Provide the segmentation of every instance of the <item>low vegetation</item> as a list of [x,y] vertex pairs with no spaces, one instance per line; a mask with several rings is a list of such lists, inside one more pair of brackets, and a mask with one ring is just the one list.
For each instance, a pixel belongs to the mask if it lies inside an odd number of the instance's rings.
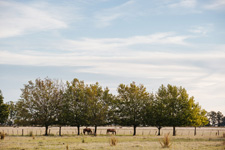
[[118,141],[117,138],[113,137],[111,137],[110,140],[110,146],[116,146]]
[[[38,136],[33,140],[28,136],[9,136],[5,137],[5,140],[0,140],[0,145],[1,149],[8,150],[16,149],[21,150],[21,149],[30,150],[60,150],[64,149],[77,150],[102,150],[100,149],[109,150],[113,149],[116,150],[147,150],[151,149],[156,150],[164,149],[159,141],[163,137],[157,136],[105,136],[97,136],[86,135],[84,144],[81,139],[84,137],[76,136]],[[178,150],[190,150],[188,149],[197,150],[202,150],[200,149],[209,150],[217,150],[225,148],[222,144],[223,137],[215,137],[211,138],[207,137],[199,137],[197,138],[193,136],[189,137],[175,136],[177,137],[172,137],[172,146],[165,138],[165,145],[171,145],[169,149]]]
[[5,136],[5,133],[1,133],[0,131],[0,134],[1,140],[4,140]]
[[160,143],[163,149],[164,148],[170,148],[172,144],[170,141],[169,134],[165,134],[163,139],[164,140],[160,141]]

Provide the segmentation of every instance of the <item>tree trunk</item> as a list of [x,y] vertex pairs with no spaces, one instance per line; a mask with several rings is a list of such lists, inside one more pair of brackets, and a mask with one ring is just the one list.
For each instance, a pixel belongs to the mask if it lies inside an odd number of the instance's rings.
[[160,136],[160,134],[161,126],[157,127],[158,129],[158,136]]
[[136,125],[134,125],[134,129],[133,136],[137,135],[136,134]]
[[176,136],[176,133],[175,126],[173,126],[173,136]]
[[95,125],[95,129],[94,134],[96,137],[97,133],[97,125]]
[[45,128],[45,136],[48,136],[48,125],[46,125]]
[[196,128],[195,126],[194,135],[195,137],[196,135]]
[[80,125],[78,125],[77,128],[78,132],[77,135],[80,135]]
[[59,136],[61,136],[61,125],[59,128]]

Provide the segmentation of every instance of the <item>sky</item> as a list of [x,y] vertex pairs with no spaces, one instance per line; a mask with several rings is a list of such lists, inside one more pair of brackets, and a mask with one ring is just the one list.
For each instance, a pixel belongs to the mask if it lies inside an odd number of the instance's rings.
[[117,95],[117,88],[120,83],[128,84],[134,81],[137,85],[142,84],[147,88],[148,92],[155,93],[162,84],[166,85],[169,84],[184,87],[190,96],[194,96],[196,102],[200,104],[202,108],[208,111],[221,111],[225,116],[225,0],[68,0],[64,1],[60,0],[0,0],[0,88],[4,97],[4,102],[20,100],[21,88],[31,80],[48,78],[62,80],[63,82],[70,81],[74,78],[82,80],[87,84],[91,84],[97,82],[104,88],[107,86],[113,94]]

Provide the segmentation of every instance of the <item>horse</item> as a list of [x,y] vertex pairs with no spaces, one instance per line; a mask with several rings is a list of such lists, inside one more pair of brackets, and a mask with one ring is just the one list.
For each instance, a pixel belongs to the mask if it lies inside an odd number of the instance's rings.
[[114,129],[107,129],[106,135],[107,134],[109,134],[109,132],[113,132],[111,133],[116,135],[116,130]]
[[89,128],[84,128],[83,131],[84,136],[87,131],[88,134],[92,134],[92,130]]

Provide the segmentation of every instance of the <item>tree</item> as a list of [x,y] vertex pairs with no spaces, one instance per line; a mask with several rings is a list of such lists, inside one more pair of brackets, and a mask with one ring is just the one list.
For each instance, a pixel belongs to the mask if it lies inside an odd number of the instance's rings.
[[79,81],[78,79],[73,79],[73,81],[71,83],[67,82],[66,84],[66,88],[64,96],[63,112],[61,117],[64,123],[68,125],[77,126],[78,131],[78,135],[80,135],[80,126],[88,124],[88,104],[85,94],[86,87],[83,81]]
[[[158,106],[156,110],[155,115],[157,116],[158,120],[157,124],[160,124],[157,126],[172,126],[173,128],[173,136],[175,136],[176,132],[175,128],[178,126],[187,126],[195,123],[197,126],[197,120],[200,121],[198,122],[203,121],[203,118],[201,121],[201,117],[200,108],[198,112],[197,106],[199,106],[194,103],[194,98],[192,97],[189,98],[189,96],[186,91],[185,88],[173,86],[169,84],[168,84],[166,88],[163,84],[159,89],[156,95],[156,106]],[[195,117],[199,115],[199,120]]]
[[162,127],[168,125],[168,113],[167,109],[168,105],[169,104],[167,99],[168,97],[167,88],[163,85],[161,86],[160,86],[156,94],[153,102],[152,111],[152,115],[149,115],[150,119],[151,117],[153,121],[153,123],[152,125],[157,127],[158,129],[158,136],[160,136],[160,131]]
[[89,108],[88,115],[88,120],[90,121],[89,124],[94,126],[95,128],[94,134],[96,135],[97,131],[97,126],[103,125],[107,124],[107,118],[109,107],[108,102],[111,97],[110,96],[108,88],[106,88],[103,92],[102,87],[99,86],[98,82],[94,83],[96,84],[91,84],[87,87],[86,88],[86,97],[88,101],[88,110]]
[[225,126],[225,117],[223,117],[222,120],[221,126]]
[[223,121],[222,122],[223,116],[223,114],[219,111],[218,110],[217,115],[216,113],[218,127],[220,127]]
[[217,113],[214,111],[212,111],[208,113],[209,121],[211,126],[216,126],[217,122]]
[[120,121],[119,123],[122,125],[133,126],[134,131],[133,134],[135,137],[136,133],[136,127],[140,126],[140,125],[144,124],[145,120],[146,110],[148,105],[151,101],[150,100],[149,94],[146,90],[146,88],[142,85],[137,86],[135,83],[136,82],[133,82],[128,85],[120,84],[118,88],[118,98],[117,96],[118,102],[118,106],[119,110],[118,114]]
[[7,119],[9,114],[8,105],[3,103],[3,100],[4,98],[0,89],[0,124],[4,124],[5,123]]
[[7,120],[7,125],[11,126],[14,125],[14,122],[16,118],[17,113],[16,110],[16,106],[14,102],[12,101],[8,102],[7,104],[9,107],[9,116]]
[[48,127],[51,125],[55,124],[58,119],[59,109],[60,108],[62,104],[63,94],[63,84],[56,80],[54,81],[50,79],[46,78],[44,80],[38,79],[36,79],[34,84],[31,80],[26,84],[22,90],[21,98],[18,102],[17,104],[18,112],[18,117],[19,117],[17,122],[20,123],[24,124],[45,126],[45,135],[48,135]]
[[203,126],[207,125],[208,123],[208,119],[206,115],[207,113],[204,109],[202,110],[198,103],[195,103],[194,101],[194,97],[191,97],[189,100],[189,117],[188,115],[187,119],[189,122],[189,126],[193,126],[195,127],[194,134],[194,135],[198,134],[196,132],[196,127]]

